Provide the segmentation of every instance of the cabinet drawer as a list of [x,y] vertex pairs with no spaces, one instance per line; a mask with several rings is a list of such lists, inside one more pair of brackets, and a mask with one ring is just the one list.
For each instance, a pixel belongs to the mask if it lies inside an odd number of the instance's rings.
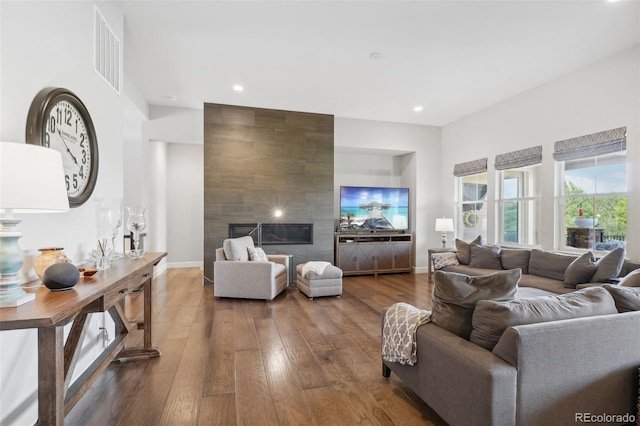
[[120,282],[119,284],[111,288],[108,293],[105,294],[104,299],[104,309],[106,310],[124,297],[128,293],[138,290],[146,281],[152,277],[153,271],[153,266],[136,272]]

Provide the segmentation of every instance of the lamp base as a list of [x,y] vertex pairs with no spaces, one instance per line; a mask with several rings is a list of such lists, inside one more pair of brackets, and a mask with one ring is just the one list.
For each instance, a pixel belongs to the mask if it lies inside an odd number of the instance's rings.
[[446,234],[444,231],[442,234],[442,240],[441,238],[442,245],[441,249],[446,249],[447,247],[446,248],[447,241]]
[[0,308],[9,307],[15,307],[34,300],[35,294],[28,294],[20,287],[19,282],[18,274],[24,263],[24,259],[23,254],[19,246],[18,241],[22,234],[16,227],[22,220],[14,218],[5,211],[0,218],[0,259],[3,259],[0,263]]
[[24,293],[23,291],[23,295],[18,297],[14,299],[5,299],[7,300],[0,299],[0,308],[17,307],[21,305],[35,300],[35,293]]

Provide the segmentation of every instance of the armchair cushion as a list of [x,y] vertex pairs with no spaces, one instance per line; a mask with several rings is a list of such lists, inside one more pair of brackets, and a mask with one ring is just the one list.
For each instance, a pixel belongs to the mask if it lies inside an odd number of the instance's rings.
[[225,239],[223,243],[223,247],[225,255],[227,260],[238,261],[249,261],[249,255],[248,248],[255,248],[252,237],[248,236],[238,238],[233,238]]

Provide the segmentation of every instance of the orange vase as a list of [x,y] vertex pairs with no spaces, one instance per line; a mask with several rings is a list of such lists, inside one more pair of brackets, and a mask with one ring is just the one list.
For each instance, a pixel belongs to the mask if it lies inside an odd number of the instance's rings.
[[64,262],[68,262],[69,260],[63,251],[63,248],[55,247],[48,247],[46,248],[39,249],[40,255],[34,258],[33,265],[34,269],[40,280],[42,280],[44,271],[50,266],[55,263]]

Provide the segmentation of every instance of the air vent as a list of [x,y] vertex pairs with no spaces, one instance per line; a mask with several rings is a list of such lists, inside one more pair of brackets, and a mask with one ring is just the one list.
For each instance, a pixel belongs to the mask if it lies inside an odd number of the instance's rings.
[[120,95],[120,42],[96,6],[94,16],[94,70]]

